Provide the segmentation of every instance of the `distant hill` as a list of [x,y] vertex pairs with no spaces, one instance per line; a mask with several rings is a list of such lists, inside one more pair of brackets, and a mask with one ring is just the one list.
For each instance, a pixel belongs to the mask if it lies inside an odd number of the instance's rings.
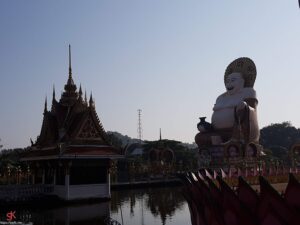
[[[117,146],[121,147],[125,147],[127,144],[138,143],[139,143],[139,139],[135,138],[132,138],[126,135],[124,135],[116,131],[108,131],[107,133],[110,138],[112,143]],[[181,145],[189,149],[193,149],[197,148],[197,146],[194,142],[193,144],[189,143],[181,143]],[[142,143],[146,141],[145,139]]]
[[124,147],[128,144],[137,143],[139,142],[139,139],[135,138],[132,138],[126,135],[124,135],[118,132],[114,131],[107,131],[107,133],[113,144],[120,147]]
[[193,144],[189,143],[182,143],[183,146],[189,149],[193,149],[197,148],[198,150],[198,147],[196,143],[191,143]]

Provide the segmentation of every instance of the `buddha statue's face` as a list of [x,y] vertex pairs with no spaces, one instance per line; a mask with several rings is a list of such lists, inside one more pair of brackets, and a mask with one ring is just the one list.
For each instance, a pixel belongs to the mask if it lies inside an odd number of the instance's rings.
[[242,74],[235,72],[228,75],[225,81],[225,85],[228,93],[231,95],[233,95],[240,91],[240,90],[244,88],[244,84],[245,82],[242,76]]

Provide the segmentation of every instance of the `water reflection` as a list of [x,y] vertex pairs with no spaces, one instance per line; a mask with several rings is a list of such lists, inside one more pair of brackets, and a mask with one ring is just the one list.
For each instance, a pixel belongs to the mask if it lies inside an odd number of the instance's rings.
[[172,187],[168,188],[157,188],[141,189],[118,191],[113,191],[111,201],[92,203],[94,204],[75,204],[61,207],[48,207],[44,205],[29,208],[24,206],[20,207],[5,207],[4,209],[0,209],[1,213],[0,217],[1,221],[6,221],[6,213],[10,211],[15,211],[16,221],[31,222],[35,225],[104,225],[105,218],[110,217],[118,221],[124,225],[168,225],[166,224],[178,225],[185,224],[190,225],[190,215],[187,203],[181,195],[179,187]]
[[111,209],[111,217],[112,217],[122,223],[122,218],[124,224],[136,225],[141,224],[145,225],[148,224],[155,224],[159,225],[172,224],[176,225],[183,224],[190,224],[190,216],[188,207],[185,200],[181,195],[179,187],[166,187],[164,188],[158,188],[140,189],[112,192]]

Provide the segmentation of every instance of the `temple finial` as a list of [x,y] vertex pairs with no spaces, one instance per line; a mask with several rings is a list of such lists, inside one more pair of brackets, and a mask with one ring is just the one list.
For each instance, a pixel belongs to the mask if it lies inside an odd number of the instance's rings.
[[162,140],[161,129],[160,127],[160,142]]
[[69,79],[72,79],[72,73],[71,60],[71,46],[69,43]]
[[90,106],[94,106],[94,101],[93,100],[92,93],[91,91],[89,103]]
[[51,112],[54,112],[55,110],[55,101],[56,103],[55,94],[55,87],[53,83],[53,90],[52,99]]
[[52,98],[53,96],[52,101],[56,100],[55,99],[55,85],[53,83],[53,94]]
[[47,111],[47,95],[45,98],[44,111],[45,114]]
[[81,85],[80,83],[79,94],[80,98],[82,95],[82,90]]
[[86,104],[88,103],[87,98],[86,89],[85,91],[85,95],[84,100]]

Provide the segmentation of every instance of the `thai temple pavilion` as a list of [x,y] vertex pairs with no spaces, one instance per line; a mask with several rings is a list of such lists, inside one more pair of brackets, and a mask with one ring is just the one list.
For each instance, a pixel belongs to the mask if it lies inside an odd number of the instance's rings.
[[47,99],[45,102],[41,131],[35,143],[32,142],[31,149],[22,156],[22,161],[26,161],[29,165],[32,172],[32,184],[49,184],[53,185],[53,194],[62,199],[69,200],[87,198],[110,198],[110,178],[109,169],[111,160],[122,157],[119,151],[110,144],[106,133],[96,113],[94,101],[91,94],[89,101],[83,95],[81,85],[78,92],[72,76],[70,45],[69,48],[69,72],[68,79],[63,92],[59,101],[55,98],[55,91],[53,88],[53,94],[51,110],[47,110]]

